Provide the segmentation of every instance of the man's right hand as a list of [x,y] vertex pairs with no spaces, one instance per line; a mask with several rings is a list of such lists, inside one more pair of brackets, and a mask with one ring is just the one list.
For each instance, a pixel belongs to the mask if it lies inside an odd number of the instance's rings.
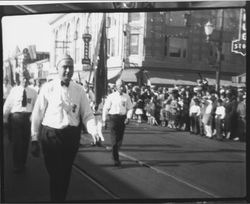
[[6,125],[8,124],[8,117],[7,116],[3,116],[3,124]]
[[107,121],[103,121],[102,124],[102,125],[106,131],[107,127]]
[[40,146],[38,141],[32,141],[31,144],[31,154],[35,157],[39,157],[40,155]]

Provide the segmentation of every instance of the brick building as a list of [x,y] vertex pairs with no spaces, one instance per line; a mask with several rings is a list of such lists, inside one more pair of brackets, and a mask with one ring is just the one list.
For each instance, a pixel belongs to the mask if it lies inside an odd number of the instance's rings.
[[[216,59],[218,58],[218,54],[215,49],[220,41],[222,45],[221,70],[221,85],[238,85],[232,82],[232,77],[240,75],[246,72],[246,57],[231,52],[231,41],[238,38],[240,8],[233,9],[224,9],[223,16],[221,10],[217,9],[152,12],[134,12],[106,13],[106,20],[107,46],[108,58],[107,62],[108,70],[108,79],[112,82],[116,77],[120,76],[124,81],[135,83],[143,83],[146,79],[150,80],[151,84],[178,85],[196,85],[196,81],[201,77],[206,77],[211,85],[215,84]],[[100,30],[101,21],[103,17],[103,13],[70,13],[66,14],[60,14],[50,21],[54,36],[54,40],[51,55],[51,68],[56,72],[55,68],[57,57],[61,52],[67,52],[71,54],[74,59],[76,73],[74,77],[83,80],[88,81],[92,79],[91,72],[91,64],[95,58],[96,54],[97,41]],[[90,64],[82,65],[82,59],[85,54],[85,46],[82,36],[88,32],[91,36],[88,52]],[[204,24],[209,21],[213,22],[215,28],[213,33],[210,38],[210,42],[206,42],[206,36],[204,32]],[[222,17],[224,22],[221,27]],[[222,31],[222,38],[219,37]]]

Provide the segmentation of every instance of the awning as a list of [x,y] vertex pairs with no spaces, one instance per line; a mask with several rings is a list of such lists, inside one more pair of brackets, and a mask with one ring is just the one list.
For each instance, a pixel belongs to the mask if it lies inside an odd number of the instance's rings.
[[116,80],[120,77],[122,72],[122,68],[116,68],[114,69],[108,69],[108,74],[107,72],[108,77],[107,75],[108,81],[110,83],[115,83]]
[[132,69],[124,69],[121,74],[121,79],[126,82],[137,82],[137,78],[136,75],[139,71],[139,70],[138,68],[134,68]]
[[155,71],[147,71],[147,75],[149,79],[151,84],[162,84],[181,85],[197,85],[197,82],[198,76],[195,76],[195,74],[190,74],[177,72]]
[[[197,84],[197,80],[200,79],[199,75],[195,73],[180,72],[160,71],[147,71],[147,74],[151,84],[160,84],[179,85],[191,85],[196,86]],[[231,81],[231,76],[223,76],[223,74],[221,74],[221,77],[220,84],[226,86],[232,86],[236,85]],[[213,74],[202,74],[202,77],[207,79],[209,85],[214,85],[216,84],[215,73]]]

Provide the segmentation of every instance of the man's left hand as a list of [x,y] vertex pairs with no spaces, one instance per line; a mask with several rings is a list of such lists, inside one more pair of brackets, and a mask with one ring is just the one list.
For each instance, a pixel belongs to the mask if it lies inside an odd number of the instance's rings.
[[92,134],[93,143],[96,144],[96,142],[100,140],[100,138],[98,134],[96,133],[94,134]]
[[125,125],[128,125],[129,123],[129,119],[127,117],[124,122]]

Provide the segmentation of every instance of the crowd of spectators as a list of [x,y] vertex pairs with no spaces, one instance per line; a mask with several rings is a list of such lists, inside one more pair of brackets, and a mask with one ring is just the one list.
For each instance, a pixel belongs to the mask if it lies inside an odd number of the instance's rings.
[[[151,125],[166,127],[180,131],[187,131],[193,134],[204,136],[208,138],[215,138],[219,140],[224,140],[224,139],[245,141],[246,133],[246,88],[244,87],[239,88],[233,87],[221,87],[219,93],[216,92],[214,87],[208,85],[207,81],[199,81],[195,87],[189,86],[177,86],[173,87],[159,86],[147,86],[145,85],[140,87],[134,84],[128,83],[126,85],[126,92],[130,95],[133,105],[133,119],[140,123],[148,123]],[[93,87],[85,85],[84,88],[94,109],[94,96]],[[108,93],[112,92],[115,88],[113,84],[108,84]],[[4,95],[7,95],[8,87],[4,84]]]
[[[214,87],[208,85],[207,81],[199,81],[196,87],[186,86],[165,87],[161,86],[141,86],[133,85],[130,83],[126,84],[126,88],[127,92],[130,96],[134,106],[133,118],[139,123],[148,123],[152,125],[157,125],[181,131],[188,131],[192,134],[200,135],[209,138],[214,138],[220,140],[224,140],[245,141],[246,129],[246,88],[226,87],[221,87],[219,93],[216,92]],[[114,88],[111,83],[108,87],[110,93]]]

